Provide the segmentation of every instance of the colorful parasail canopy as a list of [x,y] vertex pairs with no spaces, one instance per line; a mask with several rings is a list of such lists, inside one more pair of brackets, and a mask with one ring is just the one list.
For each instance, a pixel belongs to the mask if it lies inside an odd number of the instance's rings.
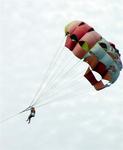
[[[84,22],[80,21],[74,21],[70,23],[65,27],[65,32],[66,38],[65,47],[66,47],[73,52],[74,55],[80,59],[84,59],[82,60],[90,65],[84,75],[87,80],[94,86],[96,90],[100,90],[111,85],[113,83],[118,79],[120,72],[122,68],[122,63],[120,58],[120,54],[118,49],[116,49],[115,45],[112,43],[107,41],[90,26]],[[94,71],[101,75],[101,80],[97,80],[96,76],[94,75],[93,71]],[[107,83],[105,83],[104,80],[107,81],[109,82]]]

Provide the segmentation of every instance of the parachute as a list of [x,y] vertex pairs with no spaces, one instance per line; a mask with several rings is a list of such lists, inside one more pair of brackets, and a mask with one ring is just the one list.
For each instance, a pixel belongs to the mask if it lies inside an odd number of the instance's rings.
[[[68,24],[65,28],[65,34],[66,38],[64,43],[63,41],[62,47],[57,50],[47,70],[43,80],[32,100],[28,107],[21,111],[1,121],[0,120],[0,124],[20,114],[30,110],[32,107],[36,107],[34,108],[45,106],[55,101],[64,99],[64,95],[65,96],[65,100],[70,97],[70,100],[74,96],[80,96],[79,91],[81,95],[87,93],[85,92],[82,93],[81,84],[80,80],[82,79],[82,70],[80,73],[80,67],[84,67],[82,62],[84,62],[88,64],[88,68],[84,74],[84,76],[91,84],[96,90],[101,90],[107,87],[108,87],[115,82],[118,78],[123,67],[122,62],[120,58],[120,54],[118,49],[117,49],[113,43],[109,42],[103,38],[100,34],[95,31],[94,28],[84,22],[80,21],[72,21],[72,22]],[[101,78],[100,81],[97,77],[94,73],[96,73],[95,72],[99,74]],[[75,62],[73,61],[73,57],[79,59],[75,59]],[[74,54],[75,55],[70,55],[70,51]],[[47,100],[45,101],[43,103],[43,100]],[[78,92],[73,92],[73,91],[77,91]],[[87,92],[88,96],[89,92]],[[68,51],[66,49],[67,47]],[[77,81],[76,79],[77,76]],[[80,85],[80,90],[79,88]]]
[[[109,86],[115,82],[118,78],[121,70],[122,68],[122,63],[120,58],[120,54],[118,49],[116,49],[115,45],[112,43],[107,41],[98,33],[90,26],[84,22],[80,21],[74,21],[70,23],[65,27],[65,32],[66,38],[65,47],[66,47],[71,51],[72,51],[75,56],[79,59],[81,59],[89,65],[86,72],[85,72],[84,76],[91,84],[97,90],[101,90]],[[97,80],[97,79],[93,72],[95,71],[101,76],[101,80]],[[104,82],[107,81],[107,83]]]

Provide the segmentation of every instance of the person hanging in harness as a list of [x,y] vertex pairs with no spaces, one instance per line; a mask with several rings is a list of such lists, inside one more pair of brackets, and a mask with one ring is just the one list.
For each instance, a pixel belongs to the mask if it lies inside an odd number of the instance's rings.
[[35,107],[31,107],[30,114],[28,117],[29,118],[25,121],[28,121],[28,125],[31,121],[31,118],[34,117],[35,117],[35,112],[36,114]]

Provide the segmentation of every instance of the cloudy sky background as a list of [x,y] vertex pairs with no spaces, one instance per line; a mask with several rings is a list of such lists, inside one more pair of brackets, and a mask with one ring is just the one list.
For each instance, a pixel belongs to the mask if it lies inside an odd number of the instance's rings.
[[[64,37],[64,26],[69,22],[73,20],[82,20],[93,26],[96,30],[98,32],[109,41],[114,42],[120,51],[123,59],[123,50],[122,52],[123,44],[122,40],[123,32],[122,28],[123,26],[123,4],[122,0],[117,1],[113,0],[97,0],[93,1],[89,0],[84,1],[84,0],[40,0],[20,0],[1,0],[0,3],[1,12],[0,16],[1,20],[1,24],[0,73],[0,120],[4,119],[22,110],[29,105],[41,82],[43,82],[45,72],[54,54]],[[82,85],[79,87],[82,88],[82,96],[76,97],[71,96],[65,97],[59,101],[53,103],[44,107],[37,109],[37,113],[35,118],[33,118],[32,122],[29,126],[25,121],[28,115],[28,112],[20,115],[0,125],[0,146],[2,150],[23,150],[32,149],[53,150],[123,150],[123,71],[121,74],[117,82],[110,87],[100,92],[96,92],[84,78],[82,78]]]

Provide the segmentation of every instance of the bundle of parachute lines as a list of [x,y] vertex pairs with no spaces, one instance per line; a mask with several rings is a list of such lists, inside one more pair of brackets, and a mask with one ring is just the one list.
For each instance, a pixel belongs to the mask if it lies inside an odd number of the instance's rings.
[[[65,28],[65,41],[62,49],[59,48],[56,52],[54,57],[49,66],[46,73],[45,78],[42,83],[41,86],[38,90],[31,103],[30,106],[40,106],[41,100],[43,103],[43,99],[47,100],[49,102],[46,102],[46,104],[50,103],[48,100],[53,101],[58,99],[58,97],[63,96],[70,93],[71,94],[79,93],[79,86],[78,88],[76,83],[81,84],[80,80],[81,80],[83,72],[81,69],[78,74],[77,65],[80,65],[79,69],[84,67],[86,65],[82,65],[81,66],[82,62],[87,64],[86,71],[84,69],[84,76],[91,84],[98,91],[110,86],[117,80],[119,76],[122,69],[122,62],[120,58],[120,54],[118,49],[117,49],[113,43],[107,41],[98,33],[90,26],[84,22],[80,21],[73,21],[66,25]],[[74,84],[73,84],[75,79],[76,82],[76,78],[77,76],[77,81],[79,81]],[[72,64],[74,59],[75,57],[76,63]],[[100,78],[98,80],[97,73],[98,74]],[[73,87],[76,92],[73,92]],[[80,88],[80,95],[82,91]],[[62,55],[64,59],[62,59]],[[97,74],[95,74],[96,71]],[[70,55],[73,54],[75,55]],[[66,76],[69,75],[68,77]],[[64,89],[67,88],[66,90]]]
[[[38,105],[42,100],[43,99],[47,100],[49,99],[54,101],[55,98],[58,99],[58,97],[63,96],[70,93],[76,94],[79,93],[79,87],[77,87],[77,83],[78,83],[78,85],[82,83],[80,81],[82,77],[83,71],[81,70],[78,74],[77,65],[80,65],[79,69],[84,67],[85,65],[81,65],[81,64],[85,62],[87,64],[86,72],[84,69],[84,76],[91,84],[98,91],[110,86],[117,80],[119,76],[122,69],[122,62],[120,58],[120,54],[118,49],[117,49],[113,43],[107,41],[98,33],[90,26],[84,22],[80,21],[73,21],[66,25],[65,28],[65,41],[62,49],[58,49],[55,54],[55,57],[53,57],[53,61],[51,62],[49,67],[46,73],[45,78],[34,98],[31,104],[33,106],[38,106]],[[74,57],[77,62],[73,64]],[[79,80],[74,84],[73,85],[75,79]],[[82,94],[82,89],[80,89],[80,94]],[[63,58],[65,58],[66,59],[62,59],[62,55],[63,53]],[[73,87],[76,92],[73,92]],[[100,78],[98,78],[97,74],[98,74]],[[66,47],[68,49],[63,49]],[[67,78],[67,74],[69,75]],[[70,55],[73,54],[75,55]],[[66,90],[64,89],[67,88]]]

